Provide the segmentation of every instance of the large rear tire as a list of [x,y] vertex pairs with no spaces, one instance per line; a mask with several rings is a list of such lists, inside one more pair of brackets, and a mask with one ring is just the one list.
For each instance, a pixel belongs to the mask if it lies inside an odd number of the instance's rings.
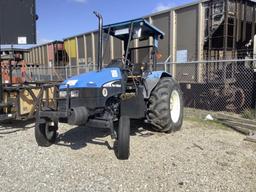
[[38,145],[44,147],[48,147],[55,143],[57,135],[57,131],[58,127],[57,123],[53,123],[53,125],[51,125],[51,123],[45,120],[41,121],[37,121],[35,125],[35,138]]
[[119,122],[118,130],[117,145],[117,158],[120,160],[126,160],[129,158],[130,152],[130,120],[128,116],[121,116]]
[[155,130],[161,132],[172,132],[177,131],[181,128],[183,121],[183,108],[184,108],[183,104],[182,93],[178,83],[172,78],[170,77],[163,77],[165,78],[161,78],[159,82],[152,92],[149,100],[148,113],[148,117]]

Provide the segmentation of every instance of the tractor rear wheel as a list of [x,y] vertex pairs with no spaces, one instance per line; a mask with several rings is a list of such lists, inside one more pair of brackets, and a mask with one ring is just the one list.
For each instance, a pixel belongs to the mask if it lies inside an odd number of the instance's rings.
[[156,131],[165,132],[172,132],[177,131],[181,128],[183,121],[183,104],[182,93],[178,83],[172,78],[170,77],[163,77],[165,78],[161,78],[159,82],[152,92],[149,100],[148,113],[148,117],[151,123]]
[[129,158],[130,150],[130,120],[128,116],[121,116],[119,120],[118,132],[117,141],[117,158],[121,160],[126,160]]
[[55,143],[57,135],[57,131],[58,127],[57,123],[52,123],[52,126],[51,123],[45,120],[44,122],[44,119],[41,123],[41,121],[37,121],[35,125],[35,138],[38,145],[44,147],[48,147]]

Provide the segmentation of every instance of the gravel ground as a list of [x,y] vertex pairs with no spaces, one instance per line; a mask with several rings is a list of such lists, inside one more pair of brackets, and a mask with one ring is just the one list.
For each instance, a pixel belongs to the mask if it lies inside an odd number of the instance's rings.
[[[190,118],[185,120],[182,131],[172,134],[162,134],[149,131],[134,125],[131,138],[131,155],[129,161],[118,161],[112,149],[113,143],[106,130],[78,127],[72,127],[65,125],[60,125],[60,135],[58,143],[48,148],[41,148],[37,146],[34,137],[34,123],[13,123],[14,129],[8,129],[7,125],[0,128],[0,191],[71,191],[195,191],[247,191],[256,191],[256,144],[243,141],[244,136],[220,125],[215,123],[208,123]],[[20,127],[31,128],[20,132]]]

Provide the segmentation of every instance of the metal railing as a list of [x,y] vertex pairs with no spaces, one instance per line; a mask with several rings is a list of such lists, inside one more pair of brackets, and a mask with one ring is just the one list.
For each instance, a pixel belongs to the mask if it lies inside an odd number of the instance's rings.
[[28,67],[27,69],[27,73],[26,77],[27,81],[62,81],[70,77],[91,71],[92,71],[95,69],[93,64],[88,64],[90,65],[71,66],[67,66],[51,67]]

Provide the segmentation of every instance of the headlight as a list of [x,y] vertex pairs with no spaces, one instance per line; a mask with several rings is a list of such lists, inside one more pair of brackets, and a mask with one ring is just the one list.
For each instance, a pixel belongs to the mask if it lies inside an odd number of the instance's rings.
[[71,93],[71,98],[78,97],[79,97],[79,90],[72,90]]
[[60,91],[59,93],[59,97],[62,98],[66,98],[67,96],[67,92],[65,91]]

